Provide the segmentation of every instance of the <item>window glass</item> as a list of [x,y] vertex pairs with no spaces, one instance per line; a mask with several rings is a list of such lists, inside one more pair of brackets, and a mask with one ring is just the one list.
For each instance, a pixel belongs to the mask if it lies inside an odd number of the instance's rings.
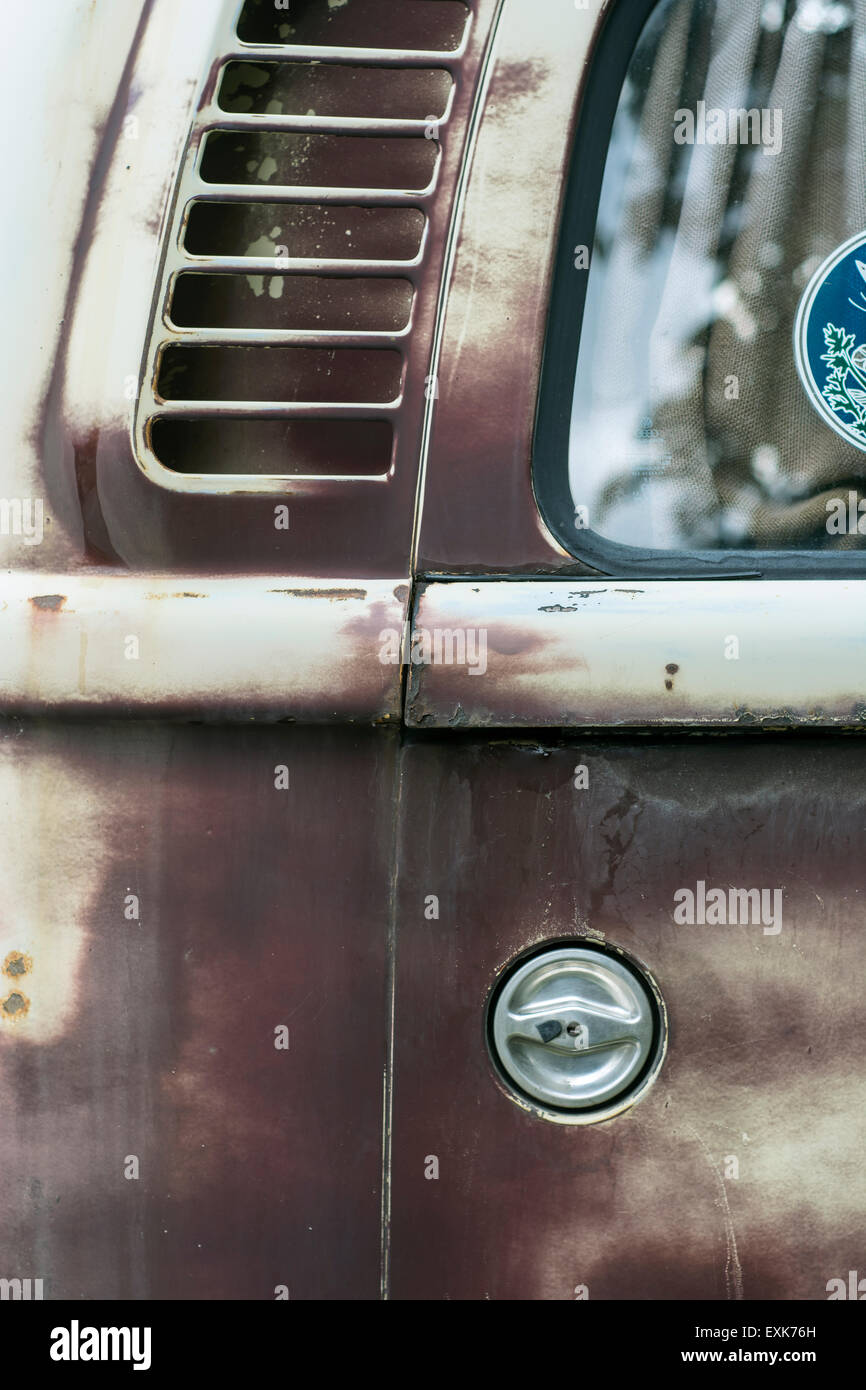
[[645,24],[632,57],[613,121],[591,247],[574,247],[573,276],[587,276],[568,441],[568,469],[575,554],[579,554],[581,529],[622,545],[662,551],[849,550],[866,546],[866,0],[661,0]]

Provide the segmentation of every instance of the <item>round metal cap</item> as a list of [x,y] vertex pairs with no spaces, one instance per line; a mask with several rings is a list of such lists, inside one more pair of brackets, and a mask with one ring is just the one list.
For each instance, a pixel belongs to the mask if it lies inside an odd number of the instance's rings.
[[589,947],[564,946],[532,956],[507,977],[495,1000],[491,1021],[492,1044],[502,1071],[524,1094],[556,1110],[573,1112],[623,1109],[621,1102],[640,1080],[645,1080],[649,1059],[660,1065],[663,1049],[658,1008],[661,1002],[656,989],[617,956]]

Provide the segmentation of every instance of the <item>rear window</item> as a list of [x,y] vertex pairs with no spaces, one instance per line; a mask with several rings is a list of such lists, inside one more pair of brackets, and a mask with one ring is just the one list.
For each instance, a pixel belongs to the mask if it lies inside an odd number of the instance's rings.
[[536,443],[536,489],[541,510],[563,545],[604,570],[763,572],[860,572],[866,537],[866,0],[664,0],[655,4],[617,4],[601,36],[582,105],[566,200],[543,376]]

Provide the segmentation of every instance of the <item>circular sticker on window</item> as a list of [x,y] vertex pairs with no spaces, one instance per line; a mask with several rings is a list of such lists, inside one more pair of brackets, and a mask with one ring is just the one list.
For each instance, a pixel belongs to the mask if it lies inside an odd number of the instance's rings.
[[866,451],[866,236],[866,232],[856,235],[834,251],[817,271],[804,292],[795,321],[794,345],[797,370],[812,404],[834,430],[860,450]]

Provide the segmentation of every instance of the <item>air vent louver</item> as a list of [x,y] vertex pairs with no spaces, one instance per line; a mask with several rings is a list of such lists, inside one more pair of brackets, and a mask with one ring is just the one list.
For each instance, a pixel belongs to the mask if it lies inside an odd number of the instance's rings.
[[388,49],[451,51],[458,49],[464,34],[468,15],[466,4],[459,0],[361,0],[291,0],[287,8],[279,8],[270,0],[246,0],[238,24],[238,37],[247,44],[288,43],[310,45],[340,45],[346,47],[369,47],[375,42]]
[[314,479],[385,480],[392,470],[428,240],[428,223],[441,172],[443,133],[451,112],[471,12],[456,0],[293,0],[289,10],[249,0],[219,51],[182,170],[145,369],[137,426],[139,452],[144,468],[174,490],[267,491]]

